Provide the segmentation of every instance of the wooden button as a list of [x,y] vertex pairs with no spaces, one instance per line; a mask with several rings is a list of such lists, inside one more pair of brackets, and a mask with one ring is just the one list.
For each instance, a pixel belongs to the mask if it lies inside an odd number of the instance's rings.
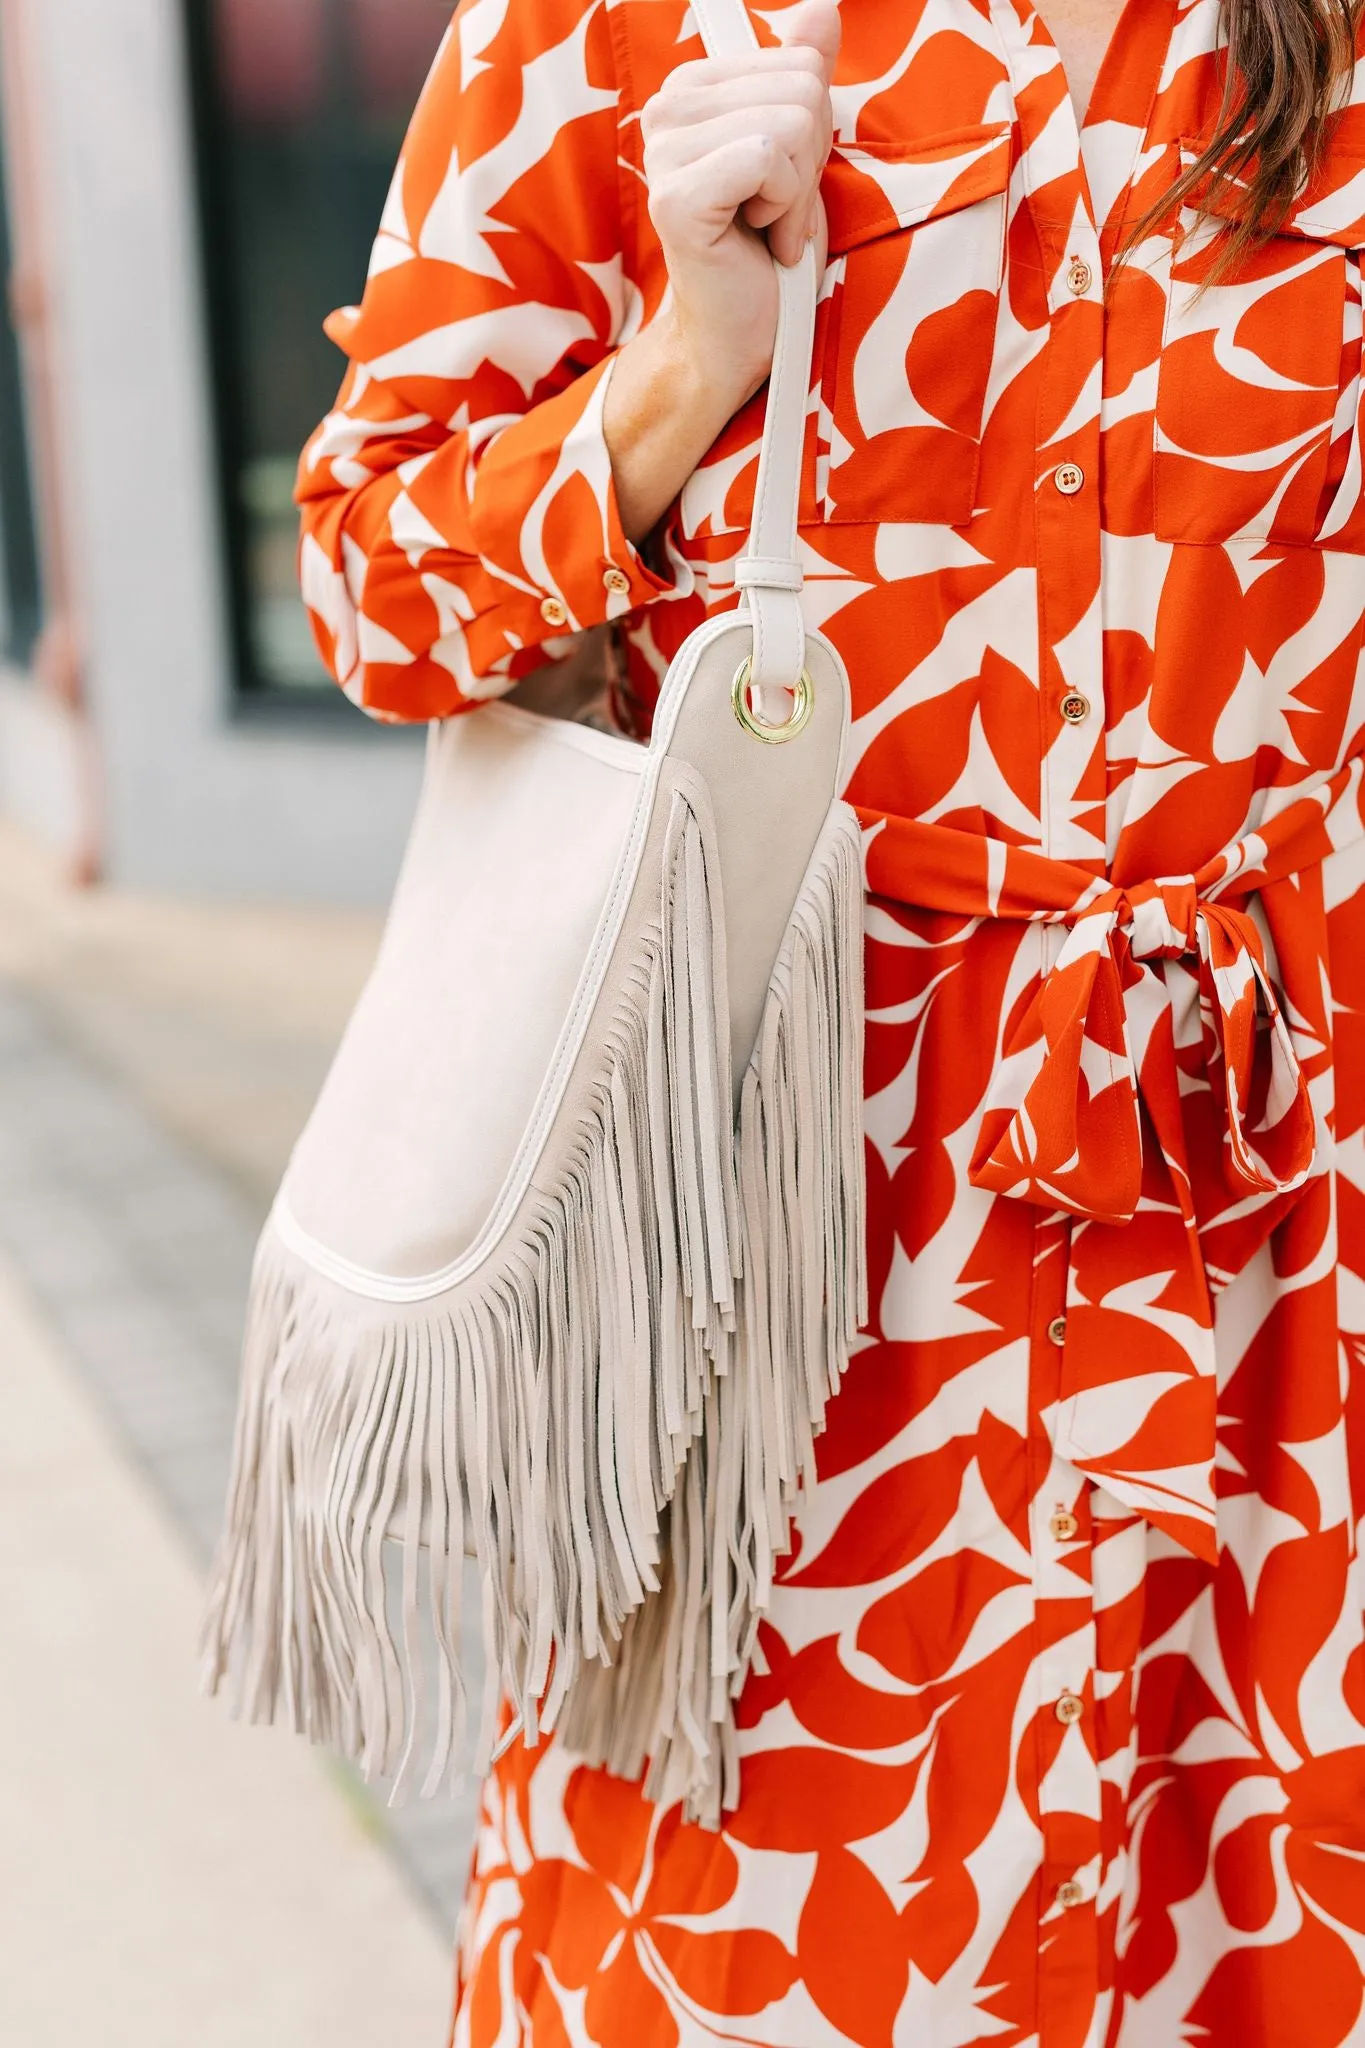
[[546,623],[552,626],[561,626],[568,622],[568,613],[567,608],[562,601],[554,597],[545,597],[540,606],[540,612]]
[[1074,296],[1083,296],[1090,290],[1093,282],[1093,270],[1083,259],[1073,258],[1067,273],[1067,287]]
[[1073,1513],[1059,1508],[1050,1518],[1049,1529],[1052,1538],[1059,1543],[1069,1541],[1075,1538],[1079,1530],[1079,1520]]
[[1055,1345],[1060,1347],[1064,1344],[1067,1330],[1067,1318],[1063,1315],[1058,1315],[1052,1319],[1047,1328],[1048,1339]]
[[1083,1886],[1075,1879],[1065,1881],[1057,1887],[1055,1895],[1057,1904],[1066,1911],[1083,1902],[1085,1895]]
[[1063,699],[1060,706],[1061,714],[1066,721],[1073,724],[1079,724],[1088,717],[1091,707],[1088,698],[1079,692],[1070,692]]
[[1077,494],[1084,487],[1085,477],[1084,472],[1079,465],[1072,463],[1065,463],[1058,466],[1054,472],[1054,483],[1059,492],[1068,496]]
[[605,588],[609,593],[620,595],[629,593],[631,586],[629,575],[619,568],[612,565],[604,572],[602,580]]
[[1068,1691],[1061,1694],[1055,1703],[1054,1712],[1058,1721],[1064,1725],[1071,1725],[1080,1719],[1084,1712],[1084,1703],[1080,1697]]

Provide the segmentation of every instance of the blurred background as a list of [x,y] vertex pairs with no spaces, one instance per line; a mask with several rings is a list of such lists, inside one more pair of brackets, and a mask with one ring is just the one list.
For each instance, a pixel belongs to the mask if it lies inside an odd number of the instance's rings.
[[471,1798],[397,1811],[289,1738],[232,1727],[194,1691],[199,1587],[224,1488],[247,1269],[255,1233],[372,954],[417,785],[420,737],[371,725],[346,705],[317,664],[295,589],[292,478],[299,445],[332,400],[342,365],[319,323],[362,291],[368,251],[405,123],[451,11],[449,0],[0,0],[0,1188],[0,2041],[8,2048],[356,2047],[444,2042],[450,2000],[452,1928],[470,1847]]

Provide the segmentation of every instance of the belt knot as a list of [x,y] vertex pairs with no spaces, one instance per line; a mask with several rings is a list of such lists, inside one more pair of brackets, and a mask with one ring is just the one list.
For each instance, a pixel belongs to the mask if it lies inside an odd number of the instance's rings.
[[1143,1182],[1143,1107],[1175,1187],[1179,1208],[1197,1224],[1183,1130],[1185,1086],[1179,1075],[1170,994],[1158,962],[1187,957],[1198,982],[1199,1062],[1222,1123],[1225,1180],[1240,1198],[1274,1197],[1299,1188],[1314,1170],[1317,1132],[1308,1089],[1267,963],[1260,931],[1246,908],[1200,896],[1193,877],[1179,877],[1105,890],[1076,909],[1063,947],[1007,1043],[992,1086],[969,1172],[976,1186],[1108,1223],[1128,1223],[1136,1212]]
[[1192,875],[1147,881],[1122,892],[1127,914],[1119,913],[1135,957],[1144,960],[1187,957],[1199,953],[1198,918],[1201,907],[1197,885]]

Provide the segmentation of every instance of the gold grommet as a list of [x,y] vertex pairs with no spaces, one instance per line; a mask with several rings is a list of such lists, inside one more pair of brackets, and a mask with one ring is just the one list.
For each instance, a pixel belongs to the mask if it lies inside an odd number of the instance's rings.
[[745,731],[767,744],[782,744],[797,737],[808,724],[814,708],[814,684],[808,670],[803,670],[794,688],[794,704],[790,718],[781,725],[771,725],[757,718],[750,707],[748,693],[751,671],[751,660],[747,656],[736,671],[732,687],[732,705],[738,722]]

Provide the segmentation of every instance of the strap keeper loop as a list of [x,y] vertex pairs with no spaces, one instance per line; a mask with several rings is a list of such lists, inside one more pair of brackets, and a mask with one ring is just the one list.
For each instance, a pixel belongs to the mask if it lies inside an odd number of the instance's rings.
[[787,559],[746,555],[737,559],[735,567],[735,584],[738,589],[774,589],[799,594],[803,587],[803,572],[798,563]]

